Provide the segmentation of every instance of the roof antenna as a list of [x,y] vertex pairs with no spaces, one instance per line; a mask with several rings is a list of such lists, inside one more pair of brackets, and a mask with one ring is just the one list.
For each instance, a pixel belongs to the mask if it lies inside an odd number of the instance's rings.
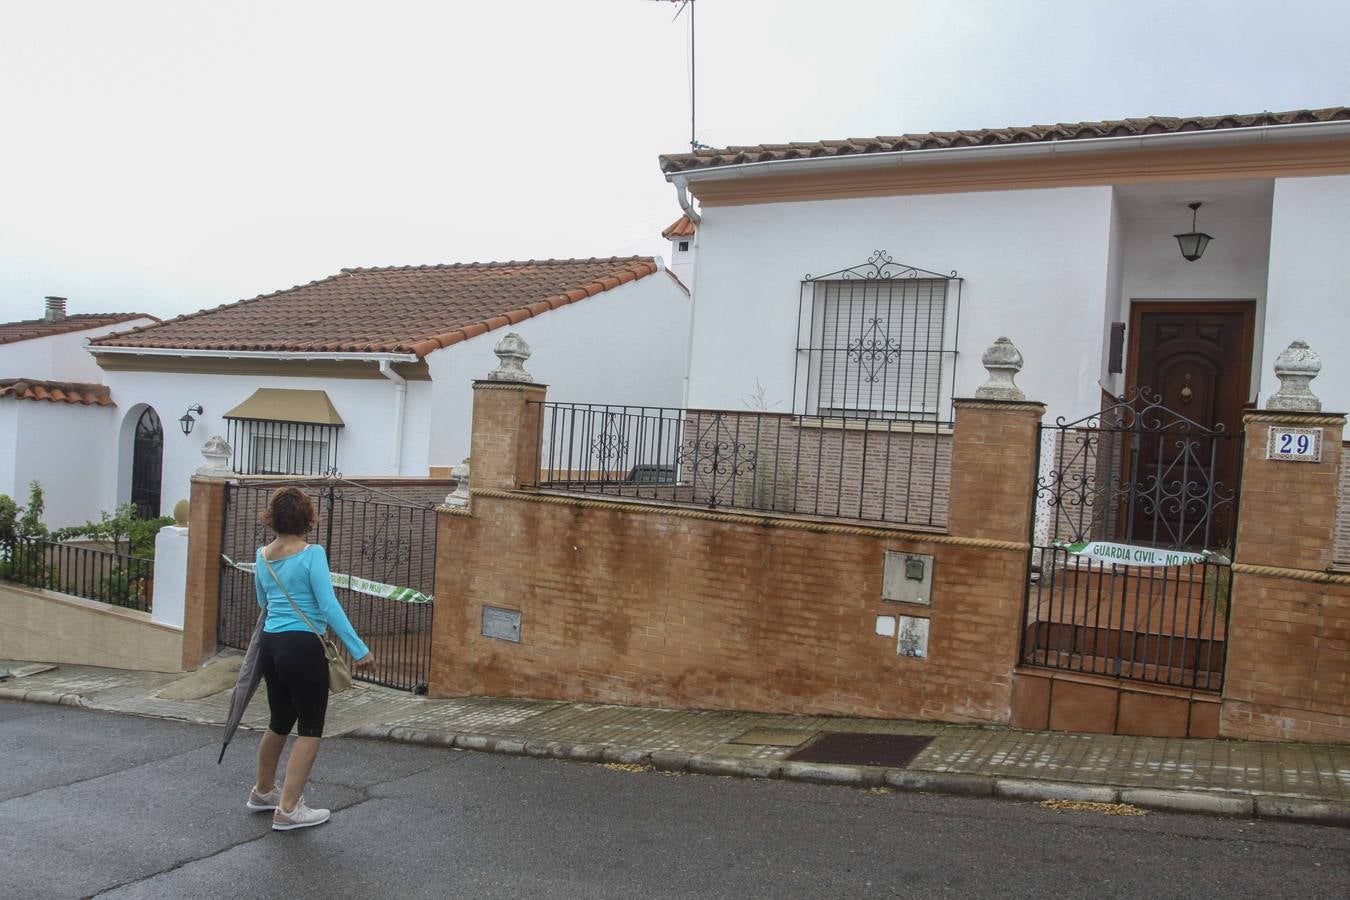
[[650,0],[650,2],[669,2],[677,4],[679,8],[672,22],[678,19],[687,6],[690,12],[689,23],[689,54],[688,59],[690,110],[690,145],[691,151],[696,152],[700,149],[709,149],[707,145],[702,144],[697,140],[696,123],[696,37],[694,0]]

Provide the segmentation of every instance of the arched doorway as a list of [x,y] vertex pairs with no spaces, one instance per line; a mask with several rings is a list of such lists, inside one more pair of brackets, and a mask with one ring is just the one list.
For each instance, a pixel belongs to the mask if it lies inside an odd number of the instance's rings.
[[133,440],[131,500],[141,518],[159,517],[161,505],[161,480],[163,445],[163,432],[161,422],[153,408],[146,407],[137,420]]

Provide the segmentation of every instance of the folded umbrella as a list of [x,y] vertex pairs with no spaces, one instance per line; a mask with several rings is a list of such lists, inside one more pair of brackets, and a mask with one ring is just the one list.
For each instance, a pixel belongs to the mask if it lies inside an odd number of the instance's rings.
[[261,680],[261,669],[259,663],[261,647],[261,636],[266,616],[265,609],[260,614],[248,644],[244,658],[240,666],[237,680],[231,694],[231,702],[226,720],[222,748],[218,760],[218,764],[222,763],[225,751],[238,728],[247,707]]

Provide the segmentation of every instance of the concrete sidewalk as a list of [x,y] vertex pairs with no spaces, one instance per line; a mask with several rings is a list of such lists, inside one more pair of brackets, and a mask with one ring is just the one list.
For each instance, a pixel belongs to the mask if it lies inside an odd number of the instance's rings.
[[[1010,728],[840,717],[816,717],[696,710],[674,710],[481,697],[435,700],[365,684],[331,699],[326,733],[482,751],[621,764],[703,774],[767,778],[1033,800],[1054,799],[1128,803],[1143,807],[1350,825],[1350,746],[1175,739],[1021,731]],[[53,670],[0,682],[0,698],[52,703],[207,724],[223,723],[228,705],[228,689],[194,701],[159,697],[160,690],[188,676],[61,665]],[[934,740],[904,767],[891,769],[785,761],[800,745],[822,731],[925,735]],[[259,695],[244,718],[244,727],[264,728],[268,719],[265,700]],[[0,671],[26,665],[0,662]]]

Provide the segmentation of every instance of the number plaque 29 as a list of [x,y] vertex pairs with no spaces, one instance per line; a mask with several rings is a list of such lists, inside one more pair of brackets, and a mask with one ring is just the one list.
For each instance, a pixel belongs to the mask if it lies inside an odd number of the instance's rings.
[[1272,427],[1269,432],[1269,441],[1267,451],[1267,459],[1274,460],[1308,462],[1321,462],[1322,428],[1278,428]]

